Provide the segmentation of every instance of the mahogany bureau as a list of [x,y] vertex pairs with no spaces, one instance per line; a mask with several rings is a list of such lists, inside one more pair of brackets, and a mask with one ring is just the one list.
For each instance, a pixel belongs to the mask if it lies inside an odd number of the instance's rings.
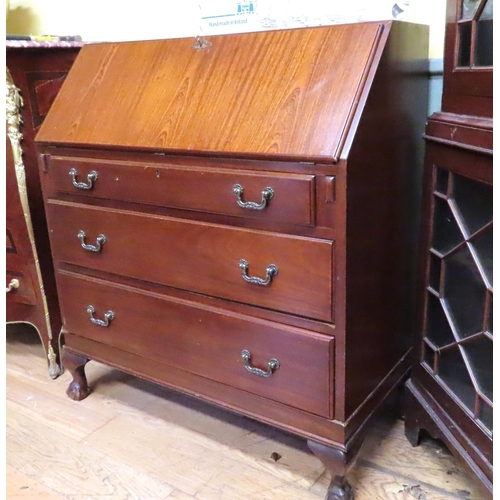
[[37,137],[44,197],[63,317],[64,365],[74,375],[67,394],[78,401],[90,393],[83,369],[88,359],[95,359],[305,437],[332,475],[328,499],[353,497],[345,477],[360,446],[368,418],[406,374],[411,343],[411,297],[423,132],[427,105],[427,27],[393,22],[384,22],[185,39],[99,44],[83,47]]

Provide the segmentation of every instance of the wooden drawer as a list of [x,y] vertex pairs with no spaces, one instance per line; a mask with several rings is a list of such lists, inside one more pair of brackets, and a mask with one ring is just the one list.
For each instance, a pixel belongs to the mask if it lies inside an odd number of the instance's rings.
[[[239,169],[210,169],[198,167],[186,167],[153,163],[147,164],[128,161],[118,161],[60,157],[50,157],[48,162],[49,174],[46,180],[48,189],[53,193],[60,192],[88,196],[96,198],[118,200],[241,217],[262,219],[269,221],[311,226],[315,224],[315,177],[311,175],[304,175],[285,173],[255,173]],[[263,209],[243,208],[239,206],[233,189],[237,184],[244,188],[239,200],[244,203],[252,202],[260,204],[263,198],[263,190],[271,187],[273,194]],[[75,168],[77,182],[87,182],[87,175],[93,171],[97,173],[97,178],[88,190],[75,187],[69,172]]]
[[[15,231],[12,230],[7,227],[6,230],[6,253],[17,254],[17,247],[14,235]],[[7,217],[7,225],[9,225],[9,220]]]
[[[330,321],[332,317],[332,275],[333,243],[329,241],[237,228],[122,210],[102,208],[73,203],[49,200],[47,204],[47,214],[50,230],[51,244],[55,260],[214,296],[304,316]],[[243,258],[249,263],[248,275],[265,278],[267,269],[272,263],[278,267],[278,273],[267,287],[244,281],[239,263]],[[99,253],[82,249],[78,235],[83,229],[86,243],[95,245],[100,234],[107,238]]]
[[6,295],[7,304],[10,301],[33,305],[36,305],[36,297],[31,277],[29,271],[26,273],[17,269],[13,270],[7,268],[6,273],[6,289],[13,280],[17,280],[18,286],[16,289],[14,285]]
[[[333,407],[333,338],[299,329],[199,305],[195,303],[136,289],[126,286],[61,271],[58,278],[64,327],[67,332],[143,356],[145,364],[150,359],[316,414],[331,418]],[[250,364],[267,372],[270,359],[278,359],[279,367],[268,378],[249,372],[242,357],[242,350],[248,350],[251,354]],[[87,309],[90,304],[95,308],[94,318],[102,320],[106,312],[112,311],[114,316],[106,327],[92,323]]]
[[36,305],[36,296],[30,270],[31,267],[28,262],[33,262],[33,257],[26,228],[23,218],[21,225],[13,223],[12,219],[7,218],[6,239],[6,287],[8,287],[12,280],[17,280],[19,284],[18,288],[13,288],[7,294],[7,302],[17,302]]

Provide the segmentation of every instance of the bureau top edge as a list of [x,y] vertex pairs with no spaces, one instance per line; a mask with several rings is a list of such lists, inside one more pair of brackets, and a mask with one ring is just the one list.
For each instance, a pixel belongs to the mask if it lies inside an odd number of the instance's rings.
[[338,157],[307,156],[295,155],[273,154],[244,152],[240,153],[233,153],[217,151],[198,150],[185,150],[171,149],[167,148],[126,146],[126,145],[117,146],[105,144],[83,144],[68,142],[62,142],[56,143],[43,141],[36,139],[38,153],[42,154],[69,155],[75,153],[78,155],[84,155],[90,152],[101,154],[124,154],[128,155],[132,154],[145,155],[162,158],[168,157],[191,158],[214,160],[219,159],[236,161],[240,160],[245,161],[265,162],[294,163],[306,165],[337,165],[343,159]]
[[298,174],[321,175],[338,175],[345,170],[347,163],[343,158],[336,163],[329,163],[312,159],[297,158],[279,159],[262,156],[228,155],[219,155],[196,154],[192,152],[170,152],[135,148],[85,147],[62,144],[50,144],[38,143],[36,147],[41,167],[45,172],[52,158],[60,158],[80,160],[129,162],[164,165],[174,165],[179,167],[204,166],[210,168],[241,169],[266,172],[285,172]]

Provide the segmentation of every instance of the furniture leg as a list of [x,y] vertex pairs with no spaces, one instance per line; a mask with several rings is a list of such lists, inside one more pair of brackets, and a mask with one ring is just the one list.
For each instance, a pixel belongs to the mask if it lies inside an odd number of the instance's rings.
[[65,350],[63,352],[63,364],[65,368],[69,370],[73,378],[66,391],[67,394],[72,400],[79,401],[87,397],[90,392],[87,381],[84,369],[86,364],[89,360],[88,358],[74,354]]
[[405,403],[405,436],[413,447],[419,446],[420,436],[422,428],[419,417],[420,409],[419,403],[416,400],[410,389],[410,385],[408,382],[407,387]]
[[354,500],[354,490],[348,482],[346,477],[353,466],[359,453],[363,441],[359,441],[356,445],[346,452],[336,448],[319,443],[308,439],[307,444],[310,449],[321,461],[325,467],[331,474],[331,481],[327,491],[326,500]]

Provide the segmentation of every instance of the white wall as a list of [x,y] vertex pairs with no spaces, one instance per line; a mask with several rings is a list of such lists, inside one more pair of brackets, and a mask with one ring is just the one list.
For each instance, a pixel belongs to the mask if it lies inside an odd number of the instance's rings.
[[[429,114],[440,109],[442,86],[442,59],[444,39],[446,0],[177,0],[142,0],[134,2],[127,0],[10,0],[10,8],[7,18],[7,34],[58,35],[80,35],[86,41],[119,41],[172,38],[303,26],[308,26],[393,18],[393,8],[396,2],[403,7],[402,18],[407,21],[430,25],[429,55],[431,63]],[[238,4],[254,10],[250,13],[237,14]]]
[[180,37],[189,36],[195,31],[197,18],[194,1],[188,0],[181,0],[177,2],[153,0],[142,0],[134,2],[129,0],[87,0],[83,1],[65,0],[11,0],[9,14],[7,18],[7,33],[26,34],[81,35],[85,41],[117,41],[141,39]]
[[[240,31],[250,31],[268,28],[278,28],[369,20],[388,19],[392,17],[392,8],[396,0],[241,0],[142,0],[133,2],[129,0],[10,0],[10,7],[7,23],[7,34],[26,34],[81,35],[85,41],[117,41],[182,37]],[[413,22],[430,24],[430,58],[442,58],[445,18],[445,0],[397,0],[404,7],[404,19]],[[237,25],[226,23],[215,27],[206,18],[236,11],[238,3],[253,6],[253,13],[246,16],[248,22]],[[239,20],[246,17],[240,14]]]

